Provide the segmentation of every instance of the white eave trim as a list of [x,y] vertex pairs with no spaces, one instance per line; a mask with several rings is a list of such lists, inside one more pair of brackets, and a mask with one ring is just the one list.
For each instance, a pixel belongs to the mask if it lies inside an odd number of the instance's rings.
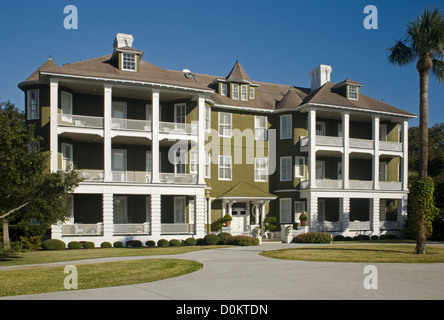
[[214,90],[209,90],[193,88],[174,85],[158,83],[148,82],[144,81],[132,80],[116,79],[99,77],[83,76],[75,75],[44,72],[39,73],[43,75],[66,78],[83,79],[88,80],[110,82],[126,84],[132,84],[144,86],[151,86],[155,88],[163,88],[180,90],[197,92],[210,94],[214,92]]
[[211,100],[209,99],[205,100],[214,106],[214,107],[224,109],[231,110],[244,111],[255,112],[270,113],[274,113],[275,111],[276,110],[271,110],[255,108],[246,107],[236,106],[226,105],[216,104]]

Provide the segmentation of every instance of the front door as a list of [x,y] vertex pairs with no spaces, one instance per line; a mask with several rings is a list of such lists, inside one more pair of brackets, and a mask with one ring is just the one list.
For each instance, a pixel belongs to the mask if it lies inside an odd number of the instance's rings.
[[231,231],[233,235],[236,235],[241,234],[247,231],[247,228],[249,224],[249,216],[246,203],[234,203],[232,206],[232,216]]

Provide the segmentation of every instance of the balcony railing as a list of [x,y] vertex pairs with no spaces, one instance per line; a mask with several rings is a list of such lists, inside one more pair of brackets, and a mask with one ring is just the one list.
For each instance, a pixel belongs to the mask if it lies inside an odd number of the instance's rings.
[[373,140],[363,139],[354,138],[350,138],[349,141],[349,147],[352,148],[371,149],[373,149],[374,145]]
[[350,221],[349,224],[349,230],[353,231],[366,230],[370,230],[370,221]]
[[318,225],[320,231],[330,232],[335,231],[341,231],[342,229],[342,223],[338,221],[337,222],[325,221],[321,221]]
[[62,227],[62,235],[65,236],[70,236],[91,235],[103,235],[103,224],[101,221],[100,223],[94,224],[63,224]]
[[63,114],[59,114],[58,117],[58,124],[62,126],[69,126],[85,128],[96,128],[103,129],[103,117],[86,116],[78,115]]
[[403,151],[403,147],[402,143],[396,142],[394,142],[380,141],[379,146],[380,150],[389,151]]
[[194,234],[195,225],[194,224],[180,223],[162,223],[161,226],[161,234]]
[[316,182],[316,186],[319,188],[328,188],[339,189],[343,188],[343,180],[323,180],[317,179]]
[[160,182],[162,183],[175,184],[196,184],[197,182],[197,174],[192,174],[172,173],[159,173]]
[[115,235],[129,235],[146,234],[150,234],[150,223],[146,222],[147,223],[131,224],[114,224],[113,226]]
[[151,182],[151,172],[147,172],[127,171],[112,171],[112,178],[114,182],[130,182],[147,183]]
[[373,181],[359,180],[349,180],[349,185],[350,189],[355,189],[366,190],[373,189]]
[[104,171],[102,170],[76,170],[78,177],[84,181],[103,181],[104,177]]
[[333,146],[342,147],[343,145],[343,139],[342,137],[326,136],[316,136],[316,145],[319,146]]
[[198,131],[198,126],[195,124],[176,123],[172,122],[159,122],[159,132],[164,133],[178,134],[189,135],[197,135]]
[[119,130],[141,131],[145,131],[150,132],[152,131],[152,121],[142,120],[128,119],[112,118],[111,125],[112,129]]

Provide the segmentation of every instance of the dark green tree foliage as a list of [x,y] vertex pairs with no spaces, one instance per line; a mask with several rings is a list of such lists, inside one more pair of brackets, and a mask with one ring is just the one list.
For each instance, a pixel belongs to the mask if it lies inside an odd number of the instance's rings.
[[78,186],[79,180],[73,170],[62,173],[50,173],[47,165],[49,161],[49,154],[37,149],[39,138],[34,135],[34,126],[26,125],[24,114],[17,109],[14,105],[8,102],[2,102],[0,106],[0,219],[3,225],[3,247],[9,250],[9,223],[15,223],[25,228],[37,220],[42,225],[48,227],[58,221],[62,221],[67,217],[66,194]]

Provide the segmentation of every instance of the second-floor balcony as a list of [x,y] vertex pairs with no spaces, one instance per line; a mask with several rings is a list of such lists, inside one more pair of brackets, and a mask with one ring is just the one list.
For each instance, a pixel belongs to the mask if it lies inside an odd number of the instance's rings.
[[[344,180],[332,179],[316,179],[316,188],[321,189],[344,189]],[[362,180],[348,180],[348,189],[355,190],[374,190],[374,181]],[[382,181],[378,181],[378,190],[397,191],[402,191],[402,182]],[[310,180],[305,180],[300,182],[300,189],[302,190],[310,188]]]

